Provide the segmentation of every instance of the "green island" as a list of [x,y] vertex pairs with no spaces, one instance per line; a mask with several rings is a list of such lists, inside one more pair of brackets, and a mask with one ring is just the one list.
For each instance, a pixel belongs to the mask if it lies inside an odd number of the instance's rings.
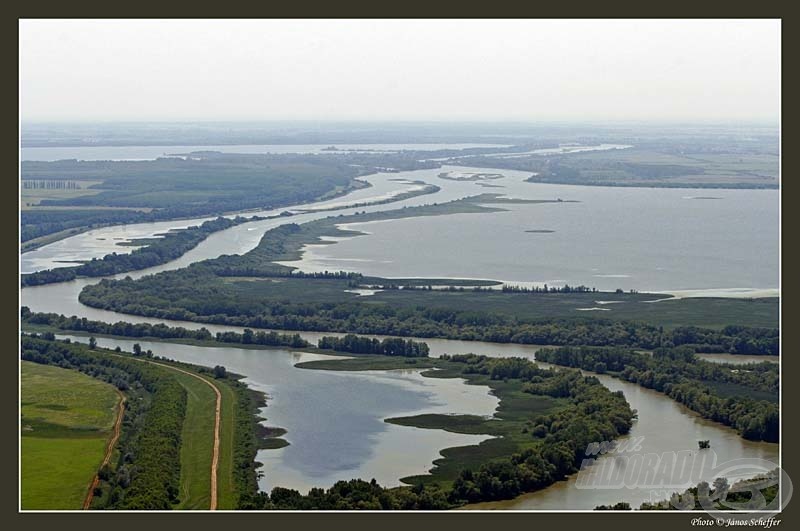
[[[398,193],[384,199],[378,199],[370,201],[355,202],[347,204],[347,208],[358,208],[362,207],[386,204],[400,201],[422,195],[432,194],[442,190],[439,186],[428,184],[423,181],[416,180],[412,181],[407,181],[404,179],[388,179],[391,181],[399,181],[420,186],[414,190],[410,190]],[[334,206],[326,208],[322,208],[296,209],[300,212],[319,212],[334,211],[342,209],[342,206]]]
[[205,221],[201,225],[170,231],[159,238],[151,238],[136,240],[126,245],[142,245],[128,254],[111,253],[100,259],[93,259],[78,266],[57,268],[21,275],[21,287],[32,286],[72,280],[78,278],[107,276],[144,269],[166,263],[179,257],[196,246],[211,234],[244,223],[261,220],[269,218],[254,216],[249,218],[238,216],[232,219],[221,217],[214,220]]

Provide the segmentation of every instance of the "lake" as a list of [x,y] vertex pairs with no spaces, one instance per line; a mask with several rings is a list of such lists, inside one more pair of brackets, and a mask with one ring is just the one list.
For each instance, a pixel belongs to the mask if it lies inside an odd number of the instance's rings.
[[[464,384],[464,379],[423,378],[418,370],[347,372],[300,369],[293,367],[297,363],[337,357],[279,349],[257,350],[223,347],[201,347],[145,341],[97,338],[98,345],[108,348],[120,346],[129,352],[136,342],[145,350],[184,362],[207,366],[224,365],[228,371],[245,375],[247,385],[268,395],[267,407],[262,409],[265,425],[284,428],[288,432],[282,437],[291,444],[281,449],[259,451],[256,460],[263,463],[264,477],[258,482],[262,490],[270,491],[275,485],[305,491],[313,487],[330,487],[337,481],[360,477],[368,481],[374,477],[383,486],[398,486],[399,478],[409,475],[427,473],[443,448],[476,444],[490,437],[485,435],[468,435],[394,425],[384,422],[385,418],[428,413],[493,415],[500,400],[488,393],[488,387]],[[86,342],[86,337],[58,335],[75,341]]]
[[[460,170],[500,173],[506,177],[490,181],[505,188],[481,188],[481,182],[455,183],[473,189],[472,195],[490,192],[517,199],[564,200],[552,203],[499,205],[508,211],[488,214],[466,214],[345,224],[342,228],[366,232],[364,236],[335,239],[336,245],[307,245],[301,261],[283,262],[305,271],[342,270],[383,277],[484,278],[519,284],[584,285],[604,290],[676,291],[716,289],[718,295],[747,295],[753,290],[768,290],[760,295],[778,295],[779,195],[777,190],[713,190],[714,200],[693,200],[700,190],[553,185],[523,182],[529,173],[495,169],[464,168]],[[447,187],[451,180],[435,179],[434,184]]]

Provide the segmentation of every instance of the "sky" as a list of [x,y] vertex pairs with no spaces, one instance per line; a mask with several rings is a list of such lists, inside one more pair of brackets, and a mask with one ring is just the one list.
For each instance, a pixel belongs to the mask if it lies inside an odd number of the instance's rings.
[[188,20],[93,20],[20,20],[20,106],[22,121],[224,121],[247,120],[569,121],[652,121],[777,122],[780,111],[780,20]]

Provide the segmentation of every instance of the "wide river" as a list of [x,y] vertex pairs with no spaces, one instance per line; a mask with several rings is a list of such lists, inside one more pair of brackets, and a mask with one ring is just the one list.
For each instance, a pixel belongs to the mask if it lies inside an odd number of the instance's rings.
[[[764,289],[771,293],[777,288],[777,191],[722,191],[589,188],[524,183],[527,173],[446,166],[442,169],[372,175],[364,179],[373,185],[337,199],[290,209],[296,211],[380,200],[409,189],[416,179],[442,187],[439,192],[393,203],[325,212],[298,213],[287,221],[298,223],[326,216],[442,202],[487,192],[534,199],[564,199],[562,204],[506,205],[508,212],[426,218],[424,233],[439,243],[437,247],[418,235],[421,225],[403,226],[404,220],[360,227],[373,234],[343,241],[326,248],[329,269],[348,269],[340,258],[352,259],[360,271],[399,276],[479,277],[522,282],[582,283],[599,287],[640,287],[663,290],[724,289]],[[254,350],[220,347],[198,347],[139,341],[159,355],[203,365],[221,365],[246,376],[246,382],[269,395],[265,424],[287,429],[285,449],[260,451],[257,460],[263,464],[262,490],[278,485],[304,490],[312,486],[329,486],[338,479],[375,478],[384,485],[397,485],[400,477],[425,472],[442,448],[478,443],[483,437],[396,426],[383,422],[386,418],[426,412],[492,414],[498,402],[485,387],[464,385],[462,380],[427,379],[414,370],[346,373],[295,368],[296,363],[325,356],[277,349]],[[639,440],[643,453],[696,451],[698,439],[710,439],[718,464],[738,458],[757,458],[779,463],[779,445],[744,441],[728,428],[704,420],[664,396],[603,375],[600,380],[611,389],[622,390],[639,415],[629,438]],[[32,271],[107,253],[109,243],[198,223],[201,219],[178,222],[111,227],[79,235],[21,256],[22,271]],[[627,488],[581,489],[573,478],[536,493],[484,508],[521,509],[592,509],[598,504],[628,501],[634,506],[653,497],[665,497],[663,492]],[[21,290],[21,303],[33,309],[108,321],[157,322],[150,319],[89,308],[76,301],[82,286],[99,281],[94,278]],[[165,265],[127,274],[132,277],[179,268],[199,260],[248,251],[257,244],[264,231],[287,222],[282,218],[244,224],[215,234],[182,257]],[[433,355],[472,352],[489,355],[535,357],[537,346],[425,339]],[[446,171],[500,173],[505,177],[485,182],[443,179],[437,176]],[[562,271],[551,271],[542,256],[561,248]],[[688,259],[678,260],[657,248],[675,249],[674,238],[688,247]],[[385,247],[381,240],[404,234],[394,245],[417,258],[405,259]],[[478,255],[500,251],[495,240],[504,241],[506,251],[472,265]],[[320,253],[313,249],[304,256],[303,268],[312,268]],[[100,345],[130,347],[133,341],[98,339]],[[647,224],[660,239],[643,237],[639,224]],[[552,233],[524,233],[520,228],[556,230]],[[568,243],[582,248],[577,255],[567,253]],[[727,242],[724,253],[713,239],[719,237]],[[622,232],[620,223],[634,223],[635,229]],[[198,323],[166,322],[199,329]],[[234,328],[205,325],[211,332]],[[560,239],[568,241],[563,247],[548,247]],[[302,333],[313,342],[322,334]],[[700,479],[714,479],[710,467]],[[455,248],[462,260],[449,260]],[[475,234],[467,246],[461,237]],[[357,241],[364,242],[362,247],[347,247]],[[717,267],[714,276],[702,270]],[[539,242],[529,249],[523,242]],[[506,188],[484,188],[489,183]],[[578,238],[579,227],[588,235]],[[709,195],[720,199],[695,199]]]

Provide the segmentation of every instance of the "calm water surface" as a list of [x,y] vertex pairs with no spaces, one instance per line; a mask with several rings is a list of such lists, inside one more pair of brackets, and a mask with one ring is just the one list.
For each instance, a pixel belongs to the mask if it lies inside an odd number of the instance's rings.
[[[258,484],[266,492],[275,486],[299,489],[304,492],[313,487],[328,487],[337,481],[355,478],[375,479],[385,486],[400,485],[399,478],[409,475],[426,473],[443,448],[476,444],[490,436],[456,434],[440,430],[425,430],[388,424],[385,418],[428,413],[493,415],[499,401],[483,386],[465,385],[463,379],[423,378],[418,370],[343,372],[302,369],[294,367],[298,363],[336,357],[278,349],[255,350],[221,347],[201,347],[144,341],[98,338],[98,345],[112,349],[118,345],[129,352],[137,342],[143,349],[181,361],[206,366],[222,364],[230,371],[247,376],[244,383],[268,395],[267,407],[262,409],[265,425],[281,427],[288,431],[283,437],[291,444],[283,449],[258,451],[257,460],[263,464],[264,477]],[[75,341],[86,342],[86,337],[58,335]]]
[[[383,277],[483,278],[540,285],[586,285],[603,290],[632,289],[643,291],[714,290],[716,295],[737,296],[757,289],[775,297],[778,286],[778,190],[713,190],[714,200],[694,200],[701,190],[572,186],[526,183],[527,173],[493,169],[482,170],[506,174],[505,178],[490,181],[506,188],[480,188],[481,182],[459,183],[473,188],[473,195],[488,191],[514,198],[564,201],[555,203],[502,205],[507,211],[488,214],[461,214],[346,224],[345,228],[365,232],[363,236],[338,239],[336,245],[307,245],[301,261],[284,262],[306,271],[345,270]],[[437,185],[450,181],[438,178]]]

